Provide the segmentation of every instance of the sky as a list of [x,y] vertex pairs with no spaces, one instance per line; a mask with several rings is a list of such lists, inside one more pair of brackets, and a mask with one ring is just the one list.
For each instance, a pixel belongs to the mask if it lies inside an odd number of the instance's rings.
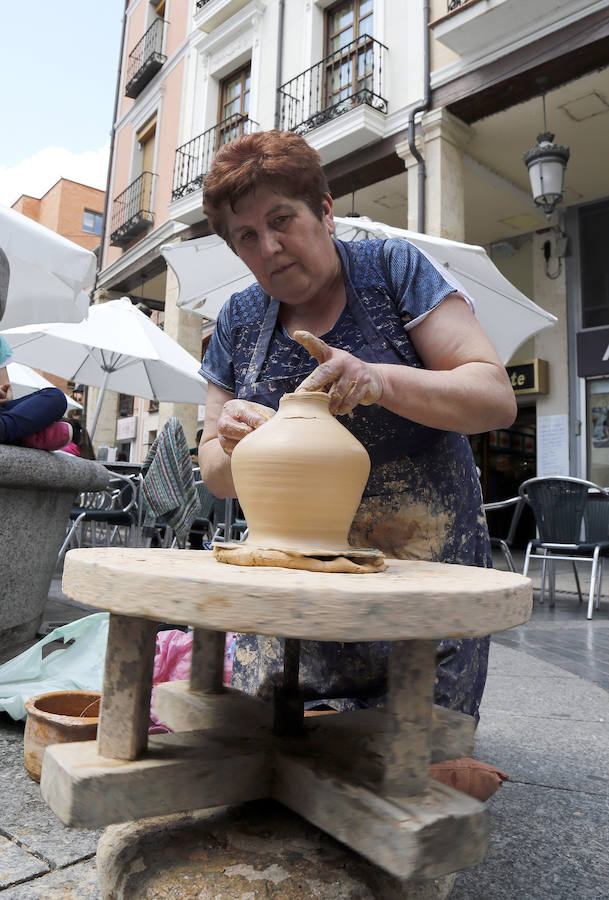
[[29,0],[2,3],[2,19],[0,32],[0,107],[2,114],[0,149],[0,203],[10,206],[22,193],[40,198],[61,176],[105,190],[124,7],[124,0]]

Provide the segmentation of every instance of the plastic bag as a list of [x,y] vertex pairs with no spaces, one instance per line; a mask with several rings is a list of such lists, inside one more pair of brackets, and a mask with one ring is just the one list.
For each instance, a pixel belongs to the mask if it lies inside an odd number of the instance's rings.
[[[185,680],[189,679],[192,650],[193,632],[185,633],[179,630],[165,630],[157,634],[154,665],[149,734],[168,732],[172,730],[157,718],[154,707],[155,686],[160,683],[178,680]],[[235,633],[226,632],[223,673],[223,681],[224,685],[230,685],[235,646]]]
[[[109,623],[109,613],[104,612],[93,614],[57,628],[27,650],[0,666],[0,710],[6,711],[13,719],[26,719],[25,701],[31,697],[47,692],[74,689],[101,690],[103,679],[104,665]],[[64,639],[64,646],[55,649],[43,658],[42,650],[47,644]],[[69,640],[74,642],[65,646]]]

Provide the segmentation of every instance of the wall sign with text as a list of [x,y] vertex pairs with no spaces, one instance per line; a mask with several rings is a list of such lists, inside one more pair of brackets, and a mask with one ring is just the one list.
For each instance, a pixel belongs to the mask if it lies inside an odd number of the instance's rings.
[[506,366],[507,371],[515,394],[529,395],[530,394],[547,394],[549,389],[548,368],[548,364],[546,360],[536,358],[532,360],[521,362]]

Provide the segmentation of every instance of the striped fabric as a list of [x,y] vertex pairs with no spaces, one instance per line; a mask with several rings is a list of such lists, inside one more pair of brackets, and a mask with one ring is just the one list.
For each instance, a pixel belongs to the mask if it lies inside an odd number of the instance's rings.
[[142,467],[145,525],[159,518],[163,520],[173,529],[180,547],[184,547],[191,525],[199,510],[199,501],[194,481],[192,463],[186,438],[182,427],[177,417],[172,417],[166,424],[152,445]]

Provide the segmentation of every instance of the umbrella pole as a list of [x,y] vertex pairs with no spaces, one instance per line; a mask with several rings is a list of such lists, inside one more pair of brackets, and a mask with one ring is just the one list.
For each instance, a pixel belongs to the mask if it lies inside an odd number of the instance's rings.
[[96,406],[90,428],[88,429],[90,438],[93,439],[97,424],[108,379],[111,373],[107,369],[104,373],[103,381],[100,387]]

